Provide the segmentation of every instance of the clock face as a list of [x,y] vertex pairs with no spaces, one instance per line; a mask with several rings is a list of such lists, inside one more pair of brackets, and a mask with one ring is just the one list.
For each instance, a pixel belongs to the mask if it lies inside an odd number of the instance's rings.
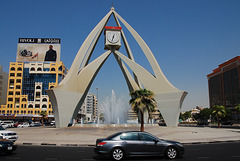
[[111,43],[117,43],[119,40],[119,34],[120,33],[111,31],[109,32],[108,32],[107,36],[107,40]]

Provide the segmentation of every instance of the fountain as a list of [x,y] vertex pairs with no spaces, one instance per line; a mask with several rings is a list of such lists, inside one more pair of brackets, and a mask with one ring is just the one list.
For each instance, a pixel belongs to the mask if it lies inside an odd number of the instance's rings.
[[118,100],[115,95],[115,93],[112,89],[112,93],[111,98],[107,97],[105,101],[100,103],[99,106],[100,109],[103,114],[104,118],[104,123],[107,124],[121,124],[126,123],[127,117],[127,111],[129,110],[130,106],[124,102],[122,98],[118,98]]

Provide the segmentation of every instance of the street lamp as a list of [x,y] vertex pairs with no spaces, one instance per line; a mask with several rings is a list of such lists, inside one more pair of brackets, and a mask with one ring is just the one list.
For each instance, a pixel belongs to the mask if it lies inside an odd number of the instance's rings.
[[99,123],[99,115],[98,102],[98,89],[100,88],[96,88],[97,92],[97,103],[96,107],[97,117],[97,121],[96,119],[98,125]]

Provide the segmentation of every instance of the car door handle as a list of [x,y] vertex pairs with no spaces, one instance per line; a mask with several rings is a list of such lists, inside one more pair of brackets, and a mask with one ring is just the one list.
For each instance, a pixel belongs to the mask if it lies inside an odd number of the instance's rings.
[[123,141],[122,144],[127,144],[127,142],[125,141]]

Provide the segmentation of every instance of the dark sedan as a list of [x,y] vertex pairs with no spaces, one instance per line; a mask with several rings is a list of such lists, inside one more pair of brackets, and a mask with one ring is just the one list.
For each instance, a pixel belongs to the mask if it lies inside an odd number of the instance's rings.
[[10,154],[11,153],[15,150],[16,150],[17,146],[15,145],[14,144],[12,141],[7,141],[0,136],[0,153],[6,153]]
[[170,159],[174,159],[179,156],[182,156],[184,153],[184,148],[182,144],[178,142],[174,141],[169,141],[160,139],[155,136],[151,134],[146,132],[132,131],[129,131],[125,132],[119,132],[110,136],[106,138],[97,139],[96,141],[95,152],[99,155],[105,155],[110,157],[114,160],[121,160],[125,158],[125,157],[141,155],[161,156],[165,156]]

